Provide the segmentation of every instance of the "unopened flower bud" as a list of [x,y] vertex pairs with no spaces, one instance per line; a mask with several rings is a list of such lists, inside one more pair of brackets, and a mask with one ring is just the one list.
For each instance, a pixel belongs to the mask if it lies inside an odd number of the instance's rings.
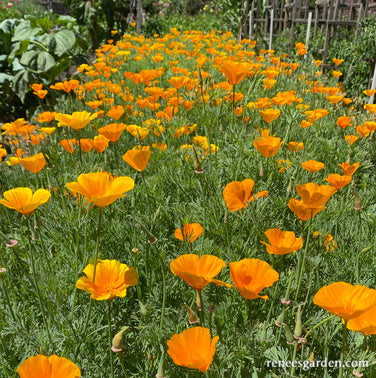
[[276,320],[275,323],[276,326],[281,327],[283,323],[284,317],[284,310],[283,310]]
[[112,345],[111,350],[114,352],[121,352],[124,348],[123,339],[123,335],[126,330],[128,330],[129,327],[125,326],[127,327],[123,327],[122,330],[115,335],[112,341]]
[[285,334],[287,341],[288,344],[294,344],[295,342],[293,334],[291,330],[287,324],[283,323],[283,325],[285,329]]
[[296,339],[300,339],[302,335],[302,330],[301,313],[301,305],[299,305],[296,316],[296,320],[294,332],[294,336]]
[[191,325],[196,323],[199,322],[199,319],[192,309],[185,303],[184,304],[188,314],[188,318],[189,322]]
[[355,204],[354,209],[357,211],[361,210],[362,209],[363,209],[359,195],[356,189],[354,189]]

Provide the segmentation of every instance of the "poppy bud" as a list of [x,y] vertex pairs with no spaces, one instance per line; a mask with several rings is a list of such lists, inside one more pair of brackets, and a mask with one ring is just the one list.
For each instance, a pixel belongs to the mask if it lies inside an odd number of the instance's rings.
[[360,253],[366,253],[372,249],[373,245],[367,247],[363,249],[362,249]]
[[191,308],[185,303],[184,303],[186,310],[187,310],[189,322],[191,325],[196,323],[200,321],[199,320],[197,316]]
[[164,363],[164,352],[163,352],[160,360],[158,370],[156,376],[156,378],[166,378],[164,371],[163,365]]
[[200,160],[196,150],[194,146],[192,145],[194,153],[194,161],[195,173],[200,174],[204,172],[203,168],[202,168]]
[[284,310],[283,310],[276,320],[275,323],[276,326],[281,327],[282,323],[283,325],[284,315]]
[[302,335],[302,330],[301,313],[301,305],[299,305],[296,316],[296,320],[294,332],[294,336],[296,339],[300,339]]
[[123,339],[123,335],[126,330],[128,330],[129,327],[125,326],[127,327],[123,327],[122,330],[115,335],[112,341],[112,345],[111,350],[114,352],[121,352],[124,348]]
[[356,189],[354,188],[355,205],[354,208],[357,212],[358,211],[362,209],[363,209],[359,195]]
[[148,239],[148,243],[150,244],[154,244],[156,243],[158,239],[152,234],[141,224],[138,225],[142,228],[141,229],[146,233]]
[[293,334],[291,330],[287,324],[283,323],[283,325],[285,328],[285,334],[287,341],[288,344],[294,344],[295,342]]
[[142,315],[145,316],[147,314],[147,310],[145,305],[140,301],[139,300],[140,310]]

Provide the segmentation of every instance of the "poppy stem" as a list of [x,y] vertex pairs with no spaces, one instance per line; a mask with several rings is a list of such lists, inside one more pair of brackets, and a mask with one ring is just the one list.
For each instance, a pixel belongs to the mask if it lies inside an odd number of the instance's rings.
[[112,326],[111,315],[111,304],[110,300],[107,300],[107,308],[108,328],[109,348],[110,360],[111,378],[114,378],[114,368],[112,351],[111,346],[112,348],[112,334],[111,330]]
[[202,296],[202,290],[196,290],[197,294],[197,305],[199,314],[200,322],[201,326],[204,327],[205,325],[205,319],[204,306]]
[[361,244],[361,238],[362,234],[361,223],[361,213],[362,212],[358,211],[358,219],[359,217],[358,227],[359,231],[358,236],[358,246],[355,261],[354,278],[355,282],[359,282],[359,257],[361,252],[360,248]]
[[31,235],[31,231],[29,221],[29,216],[25,216],[26,220],[28,232],[29,251],[30,257],[30,262],[32,271],[32,275],[35,289],[39,302],[42,316],[44,324],[45,325],[51,349],[53,350],[54,347],[52,341],[50,330],[48,325],[41,295],[36,277],[36,272],[35,268],[34,255],[32,248]]
[[96,272],[97,263],[99,252],[100,239],[101,225],[103,210],[103,208],[99,208],[98,226],[97,231],[97,238],[96,253],[94,263],[93,282],[95,282],[95,278]]
[[339,378],[343,378],[343,374],[344,358],[344,354],[346,345],[347,331],[347,321],[346,319],[343,325],[342,342],[341,346],[340,365],[339,374]]
[[125,378],[128,378],[128,374],[127,374],[124,362],[124,358],[123,357],[122,352],[117,352],[117,354],[119,358],[120,364],[121,364],[124,375]]
[[304,265],[308,249],[311,232],[312,226],[313,210],[311,210],[311,216],[308,230],[306,242],[304,251],[303,256],[301,260],[301,264],[298,271],[297,284],[297,288],[294,300],[296,301],[299,295],[300,288],[304,269]]

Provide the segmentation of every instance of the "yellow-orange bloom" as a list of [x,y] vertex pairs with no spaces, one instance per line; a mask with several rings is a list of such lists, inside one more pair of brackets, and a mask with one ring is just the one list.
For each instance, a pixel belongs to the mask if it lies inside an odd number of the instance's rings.
[[347,324],[347,328],[353,331],[361,332],[365,335],[369,335],[376,334],[376,306],[371,307],[371,308],[355,318],[350,319]]
[[356,142],[359,138],[358,136],[352,135],[346,135],[345,138],[346,144],[347,142],[350,146],[351,145]]
[[231,278],[240,294],[246,299],[255,299],[257,298],[268,299],[267,295],[260,296],[259,293],[266,287],[272,286],[279,278],[279,274],[267,263],[258,259],[244,259],[237,262],[233,262],[229,263]]
[[346,163],[339,164],[339,165],[341,168],[344,175],[352,176],[354,172],[358,169],[360,163],[358,162],[351,165],[350,164],[349,162],[344,162]]
[[288,206],[300,220],[304,221],[308,220],[312,218],[319,212],[325,209],[327,208],[323,206],[322,206],[318,208],[312,209],[305,205],[303,201],[295,199],[290,199]]
[[268,109],[264,110],[260,110],[260,113],[263,119],[268,123],[269,123],[276,119],[280,116],[280,110],[276,109]]
[[268,196],[268,191],[259,192],[254,195],[253,196],[252,191],[255,182],[251,179],[246,179],[242,181],[235,181],[228,184],[226,186],[224,189],[223,194],[226,205],[229,211],[236,211],[248,207],[248,203],[253,201],[256,199]]
[[247,63],[235,62],[231,60],[226,60],[221,64],[219,68],[221,72],[225,75],[230,85],[236,85],[241,82],[244,78],[248,71],[250,71],[252,67],[251,64]]
[[298,185],[296,188],[297,191],[305,205],[311,209],[318,209],[322,207],[337,190],[331,186],[327,185],[319,185],[315,183],[307,183],[302,185]]
[[98,129],[98,133],[113,142],[117,142],[117,141],[120,137],[122,133],[127,127],[128,126],[123,123],[112,123]]
[[309,161],[302,162],[301,164],[304,169],[310,171],[308,172],[314,173],[319,171],[325,167],[324,163],[313,160],[309,160]]
[[181,228],[176,229],[174,234],[177,239],[185,241],[192,242],[196,240],[197,238],[203,234],[203,227],[199,223],[195,223],[189,224],[191,223],[187,223]]
[[351,126],[351,119],[350,117],[340,116],[337,120],[337,125],[342,129],[347,128],[345,127]]
[[92,114],[88,112],[84,111],[80,111],[82,112],[73,112],[71,115],[69,114],[56,113],[55,118],[58,122],[58,126],[67,126],[72,128],[76,130],[79,130],[85,127],[89,122],[97,117],[96,113]]
[[291,231],[283,231],[277,228],[274,229],[270,229],[265,232],[266,237],[267,237],[270,244],[268,244],[262,240],[261,243],[265,244],[268,253],[273,254],[282,255],[294,252],[302,248],[303,244],[303,238],[296,238],[295,233]]
[[81,373],[79,368],[71,361],[63,357],[59,357],[56,355],[52,355],[48,357],[43,355],[39,355],[27,358],[19,367],[17,371],[21,378],[77,378],[81,377]]
[[125,196],[124,193],[134,188],[134,180],[131,178],[126,176],[114,177],[110,174],[106,172],[96,172],[94,173],[82,174],[78,177],[77,182],[66,183],[66,187],[74,193],[78,193],[86,197],[88,201],[93,203],[98,207],[102,208],[112,203],[117,199]]
[[19,159],[19,163],[28,170],[36,174],[43,169],[43,168],[46,164],[46,162],[43,153],[39,153],[30,157],[22,158]]
[[361,315],[372,307],[376,306],[376,290],[360,285],[352,285],[342,281],[340,282],[336,282],[321,288],[315,295],[313,299],[313,303],[338,316],[345,320],[353,319]]
[[195,289],[197,290],[201,290],[210,283],[212,282],[219,286],[224,285],[228,287],[232,286],[214,278],[222,269],[226,265],[224,261],[217,257],[212,255],[204,255],[200,256],[192,254],[185,254],[170,262],[170,269],[172,273],[178,276]]
[[20,213],[24,215],[28,215],[34,212],[37,207],[47,202],[51,195],[49,191],[45,189],[38,189],[33,193],[31,189],[26,187],[19,187],[7,191],[3,193],[4,199],[0,199],[0,203],[9,208],[15,210]]
[[325,177],[325,181],[329,182],[331,186],[332,186],[338,190],[349,184],[352,180],[352,176],[348,175],[342,175],[344,176],[337,174],[330,174],[326,179]]
[[277,152],[283,143],[280,138],[275,137],[271,136],[268,136],[264,137],[260,137],[256,139],[253,143],[254,147],[264,156],[268,158],[272,156],[277,153]]
[[145,146],[141,148],[143,149],[136,148],[131,150],[129,150],[124,154],[122,158],[126,162],[133,168],[139,171],[143,171],[146,167],[148,163],[149,159],[151,155],[150,147],[146,146]]
[[98,260],[96,265],[95,276],[95,282],[93,282],[94,270],[94,264],[87,265],[83,272],[87,277],[80,277],[76,283],[77,288],[88,292],[91,294],[91,298],[98,300],[111,300],[117,297],[125,297],[127,292],[127,288],[138,284],[138,275],[135,269],[119,262],[116,260]]
[[299,151],[303,149],[304,147],[304,143],[302,142],[298,142],[293,141],[289,142],[287,147],[289,151]]
[[170,356],[176,365],[183,366],[192,369],[197,369],[205,373],[209,368],[216,350],[216,344],[219,339],[218,335],[211,339],[210,330],[202,327],[194,327],[186,330],[179,334],[174,334],[171,339],[167,342],[168,348],[167,352]]

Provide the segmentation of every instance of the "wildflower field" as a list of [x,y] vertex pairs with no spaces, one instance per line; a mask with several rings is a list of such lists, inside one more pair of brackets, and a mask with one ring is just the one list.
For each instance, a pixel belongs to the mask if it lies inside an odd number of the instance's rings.
[[[375,176],[376,151],[374,138],[376,105],[367,104],[374,91],[365,91],[356,99],[348,98],[341,82],[341,57],[332,61],[332,70],[321,76],[321,61],[313,60],[300,42],[291,56],[258,49],[254,40],[236,41],[230,32],[180,32],[173,28],[169,34],[152,38],[128,34],[102,45],[92,65],[80,65],[78,78],[49,86],[34,82],[31,89],[41,102],[37,112],[28,119],[18,119],[3,125],[0,153],[0,226],[1,377],[199,377],[317,377],[376,376],[376,284],[374,250],[376,233]],[[317,365],[317,361],[337,361],[335,365]],[[56,107],[48,105],[51,98],[58,98]]]

